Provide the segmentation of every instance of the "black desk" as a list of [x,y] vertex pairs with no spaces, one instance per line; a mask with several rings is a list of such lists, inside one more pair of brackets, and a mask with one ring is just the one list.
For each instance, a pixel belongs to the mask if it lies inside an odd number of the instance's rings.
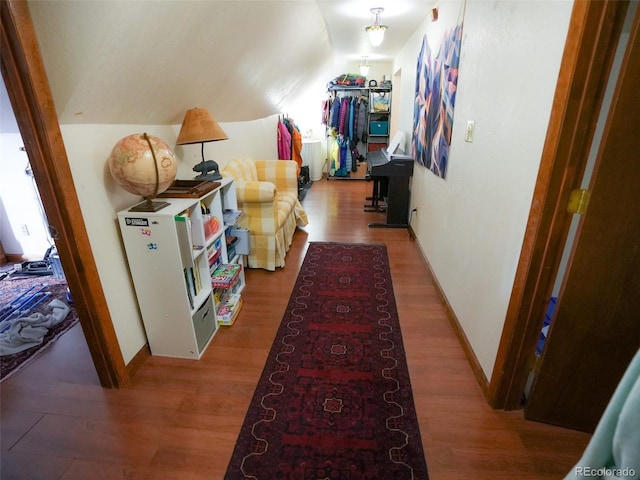
[[368,174],[374,181],[374,190],[372,198],[372,205],[377,205],[380,186],[386,184],[386,223],[370,223],[368,227],[403,228],[408,226],[410,194],[409,184],[413,171],[414,162],[412,157],[408,155],[389,155],[385,149],[367,153],[367,166]]

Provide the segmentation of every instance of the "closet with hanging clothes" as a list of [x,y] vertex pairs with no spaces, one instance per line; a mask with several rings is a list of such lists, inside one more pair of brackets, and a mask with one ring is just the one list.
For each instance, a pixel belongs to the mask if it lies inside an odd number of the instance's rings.
[[281,160],[294,160],[298,165],[298,174],[300,174],[303,161],[301,153],[302,149],[302,135],[294,120],[287,115],[278,116],[277,135],[278,157]]
[[362,152],[366,152],[368,128],[369,94],[367,87],[335,85],[330,85],[328,89],[328,98],[323,104],[322,120],[326,128],[327,154],[326,174],[328,179],[332,178],[341,179],[352,179],[352,173],[357,172],[359,163],[366,159]]

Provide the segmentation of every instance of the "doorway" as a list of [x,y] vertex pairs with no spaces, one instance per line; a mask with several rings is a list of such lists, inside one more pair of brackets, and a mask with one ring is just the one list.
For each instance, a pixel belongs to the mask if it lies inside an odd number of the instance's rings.
[[77,197],[57,117],[27,3],[5,1],[0,4],[0,55],[2,75],[31,164],[50,225],[50,230],[55,241],[80,320],[101,385],[110,388],[115,388],[126,384],[130,377],[122,356],[105,299]]
[[[522,393],[533,362],[535,347],[549,302],[571,222],[571,215],[567,210],[571,192],[580,185],[598,121],[599,112],[620,37],[625,27],[625,19],[631,22],[629,46],[625,55],[611,114],[604,129],[603,146],[598,151],[600,163],[596,162],[590,205],[578,231],[579,237],[588,248],[582,251],[577,247],[571,250],[568,263],[574,277],[569,272],[561,293],[538,375],[526,408],[528,417],[585,430],[592,430],[594,418],[598,419],[632,356],[640,339],[637,322],[622,321],[616,325],[615,316],[625,319],[633,299],[633,286],[638,287],[638,278],[633,269],[637,256],[637,236],[625,229],[633,225],[635,199],[626,186],[637,181],[637,173],[629,165],[628,153],[640,148],[637,130],[640,121],[634,110],[639,108],[632,92],[638,88],[638,30],[640,21],[637,9],[627,16],[629,2],[575,2],[553,111],[515,284],[489,392],[490,402],[494,407],[510,409],[522,408]],[[566,400],[558,392],[577,394],[568,404],[594,410],[586,415],[592,420],[585,424],[535,415],[534,399],[536,389],[538,399],[544,399],[551,410]],[[614,328],[597,328],[590,319],[596,310],[613,319]],[[618,201],[613,210],[602,210],[603,205],[612,206],[603,192],[614,193]],[[605,337],[610,354],[602,355],[602,348],[588,348]],[[607,288],[598,294],[598,278],[614,278],[615,282],[602,282]],[[568,322],[561,318],[573,318],[573,325],[562,335],[560,325]],[[587,381],[579,384],[576,370],[585,367],[582,376]],[[556,379],[555,387],[541,383],[541,378]],[[619,231],[622,236],[622,250],[614,246]],[[616,272],[616,265],[625,265],[627,257],[632,266]],[[626,200],[631,200],[631,216],[627,216]],[[610,312],[603,312],[602,306],[615,305]],[[602,158],[615,163],[612,169]],[[627,151],[616,151],[622,145]],[[601,387],[593,389],[594,382]]]
[[[580,191],[588,192],[592,181],[599,149],[602,141],[604,128],[612,105],[616,84],[619,77],[621,65],[626,48],[629,42],[629,32],[634,13],[639,3],[635,3],[630,6],[612,67],[609,77],[593,140],[580,186]],[[570,260],[575,246],[579,238],[579,230],[582,218],[582,213],[576,213],[572,217],[562,256],[555,279],[551,296],[536,349],[536,357],[542,356],[552,321],[555,315],[559,297],[564,285],[564,280],[570,265]],[[530,384],[525,391],[525,398],[529,396],[530,390]],[[530,380],[533,381],[534,371],[532,371]],[[540,361],[538,357],[536,363]]]
[[[0,84],[0,107],[2,111],[0,125],[1,145],[0,178],[0,240],[9,262],[34,261],[43,260],[50,248],[55,246],[49,231],[45,212],[27,153],[15,117],[3,80]],[[40,273],[34,270],[34,274]]]
[[611,82],[611,108],[604,102],[600,133],[596,130],[593,152],[594,162],[592,178],[585,183],[589,193],[589,200],[576,228],[576,239],[568,254],[567,267],[559,289],[557,311],[552,318],[548,345],[542,355],[539,368],[525,410],[525,417],[589,432],[593,431],[631,360],[640,347],[640,324],[637,319],[640,303],[637,292],[640,288],[640,222],[636,221],[640,203],[637,189],[640,184],[640,165],[634,152],[640,151],[640,136],[636,131],[640,123],[640,101],[636,90],[640,82],[640,16],[635,2],[628,11],[620,43],[621,59],[620,76],[612,69]]
[[[4,333],[1,348],[2,354],[2,381],[24,368],[41,350],[64,334],[77,323],[77,316],[55,244],[49,232],[47,218],[29,160],[4,83],[0,84],[0,105],[2,109],[0,127],[0,240],[4,257],[0,259],[0,332]],[[31,324],[32,330],[23,330],[24,319],[35,314],[41,315]],[[55,315],[52,304],[60,308]],[[40,342],[36,341],[32,335],[36,335]],[[6,332],[13,332],[7,337]]]

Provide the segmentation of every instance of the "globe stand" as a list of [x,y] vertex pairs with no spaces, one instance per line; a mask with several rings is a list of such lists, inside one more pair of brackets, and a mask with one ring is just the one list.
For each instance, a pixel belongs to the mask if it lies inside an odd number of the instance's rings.
[[170,203],[166,202],[157,202],[152,201],[152,197],[150,197],[145,199],[145,201],[132,207],[127,211],[134,212],[155,212],[160,210],[170,205]]

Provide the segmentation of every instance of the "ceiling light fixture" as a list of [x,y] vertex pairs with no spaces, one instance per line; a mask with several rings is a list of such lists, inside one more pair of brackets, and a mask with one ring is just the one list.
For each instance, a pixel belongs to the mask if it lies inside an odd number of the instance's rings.
[[370,43],[374,46],[379,46],[383,41],[385,32],[388,27],[380,23],[380,15],[384,10],[384,8],[378,7],[376,8],[371,8],[370,11],[375,15],[374,24],[369,26],[365,27],[365,30],[368,34]]
[[369,57],[364,56],[362,62],[359,66],[360,74],[365,77],[368,75],[370,69],[370,65],[368,64],[367,59]]

